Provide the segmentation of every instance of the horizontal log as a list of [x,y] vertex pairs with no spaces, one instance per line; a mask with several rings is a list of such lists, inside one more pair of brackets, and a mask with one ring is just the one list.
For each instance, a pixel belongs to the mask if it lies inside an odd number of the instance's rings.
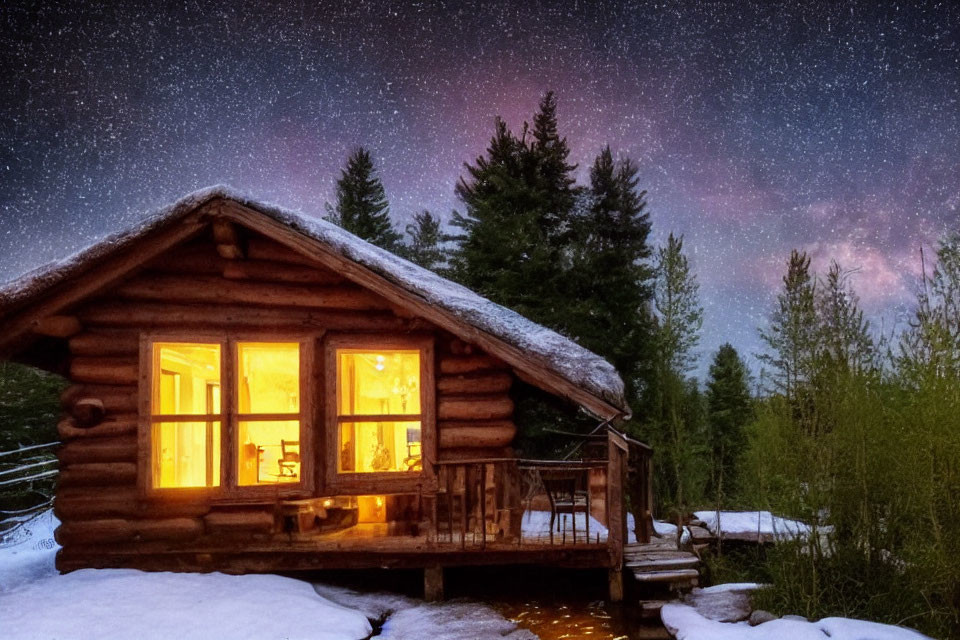
[[236,531],[259,532],[267,533],[273,531],[275,520],[273,514],[265,511],[215,511],[204,516],[204,521],[207,531],[211,533],[222,533]]
[[57,529],[54,536],[57,542],[63,546],[87,544],[103,544],[130,540],[134,538],[135,530],[132,522],[124,519],[104,519],[100,520],[74,521],[63,522]]
[[235,280],[249,280],[301,284],[334,285],[344,283],[345,279],[331,271],[313,266],[264,260],[240,260],[227,262],[224,266],[222,273],[224,278]]
[[53,315],[36,320],[33,325],[32,329],[35,334],[59,338],[67,338],[81,332],[83,329],[81,322],[76,316],[68,315]]
[[56,454],[62,465],[70,465],[99,462],[136,462],[138,449],[136,435],[131,435],[87,439],[69,442],[61,446]]
[[222,273],[229,261],[219,256],[214,245],[209,242],[204,242],[180,246],[162,254],[146,265],[146,270],[168,273],[185,273],[213,275]]
[[77,438],[96,438],[122,435],[135,434],[138,428],[137,415],[123,414],[108,417],[97,425],[90,427],[80,427],[72,417],[61,420],[57,426],[58,433],[61,439],[66,440]]
[[247,255],[249,259],[272,261],[304,265],[326,269],[328,268],[315,260],[282,244],[260,237],[249,237],[247,244]]
[[138,394],[136,385],[109,385],[78,384],[67,387],[61,395],[61,405],[67,412],[71,411],[76,402],[84,398],[95,398],[103,402],[105,414],[117,414],[136,413],[138,409]]
[[501,421],[485,426],[461,426],[440,428],[438,435],[438,445],[441,449],[458,448],[495,448],[508,446],[512,443],[516,435],[516,427],[512,422]]
[[505,393],[509,391],[513,381],[512,376],[507,371],[498,373],[489,373],[477,375],[442,375],[437,378],[437,391],[441,394],[480,394]]
[[177,518],[181,517],[198,518],[209,512],[210,507],[209,503],[195,500],[178,500],[170,499],[143,501],[139,496],[136,487],[68,487],[58,491],[54,501],[54,513],[62,520],[76,520],[110,518],[136,519],[151,518]]
[[449,352],[455,355],[469,355],[473,354],[475,349],[472,345],[457,338],[454,338],[449,341]]
[[204,530],[203,520],[199,518],[169,518],[165,519],[143,520],[134,522],[135,538],[142,540],[164,540],[181,541],[193,539],[203,534]]
[[88,427],[93,426],[102,421],[105,414],[104,404],[100,399],[94,398],[80,398],[75,402],[70,411],[76,422],[78,427]]
[[386,302],[363,288],[351,285],[325,286],[298,284],[232,280],[209,276],[156,275],[152,277],[139,277],[124,284],[115,290],[115,294],[122,299],[137,300],[229,304],[246,304],[262,306],[283,306],[325,309],[375,310],[388,308]]
[[485,355],[472,355],[468,356],[445,356],[440,358],[440,374],[463,374],[489,370],[497,370],[506,369],[507,365],[498,359]]
[[131,385],[137,383],[139,372],[137,361],[124,358],[111,358],[77,357],[71,360],[69,374],[71,379],[76,382],[95,383],[115,385]]
[[69,352],[74,356],[136,356],[139,348],[139,337],[136,332],[126,331],[119,331],[115,332],[85,332],[69,338]]
[[301,308],[261,308],[237,305],[187,305],[156,303],[133,304],[119,302],[91,306],[79,313],[83,321],[90,324],[112,326],[161,327],[204,327],[229,328],[233,327],[278,328],[300,328],[366,331],[400,331],[432,328],[430,324],[419,319],[405,320],[383,312],[331,311],[308,310]]
[[58,478],[58,487],[85,486],[132,485],[136,482],[136,464],[132,462],[105,462],[103,463],[87,463],[70,465],[60,470]]
[[487,458],[494,459],[511,458],[515,457],[513,450],[509,447],[499,448],[466,448],[461,447],[457,448],[441,449],[438,452],[438,460],[442,462],[454,462],[473,459],[483,459]]
[[437,416],[439,420],[487,420],[507,418],[513,414],[514,404],[507,395],[479,396],[438,396],[437,401]]

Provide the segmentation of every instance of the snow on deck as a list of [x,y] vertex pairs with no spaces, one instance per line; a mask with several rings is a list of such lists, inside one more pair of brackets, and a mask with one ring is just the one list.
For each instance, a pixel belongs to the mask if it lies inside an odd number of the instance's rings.
[[69,276],[82,272],[87,265],[121,247],[133,244],[139,238],[179,217],[184,216],[216,198],[228,199],[261,213],[327,246],[349,259],[369,269],[434,306],[446,311],[458,319],[520,349],[541,365],[625,412],[630,411],[625,398],[623,382],[614,367],[604,359],[556,332],[539,325],[511,310],[484,298],[471,290],[363,240],[336,225],[315,216],[261,202],[230,187],[219,185],[197,191],[146,217],[140,224],[108,237],[62,260],[48,264],[0,286],[0,314],[5,306],[19,304]]
[[825,640],[904,640],[923,640],[927,637],[913,630],[901,627],[854,619],[830,617],[814,622],[791,619],[777,619],[751,627],[748,622],[727,623],[711,620],[698,613],[693,606],[670,603],[661,608],[661,619],[668,630],[678,640]]

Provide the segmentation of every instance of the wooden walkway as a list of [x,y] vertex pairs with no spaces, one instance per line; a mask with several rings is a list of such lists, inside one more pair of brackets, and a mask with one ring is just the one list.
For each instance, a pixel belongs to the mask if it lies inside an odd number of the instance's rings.
[[674,537],[652,538],[650,543],[624,545],[624,568],[633,575],[638,582],[666,584],[672,589],[689,589],[698,585],[700,559],[694,552],[677,550]]

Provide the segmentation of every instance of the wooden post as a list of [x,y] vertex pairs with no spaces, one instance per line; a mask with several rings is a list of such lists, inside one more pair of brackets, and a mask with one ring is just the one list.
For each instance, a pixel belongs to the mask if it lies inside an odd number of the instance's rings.
[[424,568],[424,599],[431,602],[444,600],[444,590],[443,567],[438,565],[434,565]]
[[618,567],[608,569],[608,577],[609,599],[612,602],[622,602],[624,595],[624,589],[622,568]]

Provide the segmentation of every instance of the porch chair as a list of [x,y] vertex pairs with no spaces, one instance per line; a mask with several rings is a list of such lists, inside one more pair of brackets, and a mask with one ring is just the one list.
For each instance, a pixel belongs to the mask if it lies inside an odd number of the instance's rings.
[[286,476],[295,477],[299,474],[297,470],[300,463],[300,441],[281,440],[281,456],[278,460],[279,472],[279,476]]
[[572,470],[568,469],[540,469],[540,475],[551,507],[550,529],[552,542],[554,522],[557,524],[557,533],[561,531],[561,520],[558,516],[562,514],[571,514],[573,542],[577,541],[576,513],[585,513],[585,539],[589,542],[589,530],[590,508],[588,493],[589,489],[585,484],[586,471],[581,469]]

